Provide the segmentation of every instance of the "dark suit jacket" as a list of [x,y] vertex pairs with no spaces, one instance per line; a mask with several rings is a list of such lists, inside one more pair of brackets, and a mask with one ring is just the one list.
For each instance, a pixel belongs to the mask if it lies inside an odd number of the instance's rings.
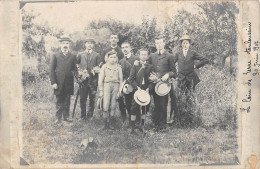
[[54,94],[57,95],[64,94],[64,92],[69,93],[67,94],[73,95],[74,89],[74,78],[72,72],[74,70],[76,70],[76,56],[70,53],[70,51],[65,57],[61,51],[57,53],[56,53],[51,57],[50,68],[50,76],[51,84],[53,84],[57,83],[58,87],[59,88],[54,90]]
[[154,85],[151,81],[150,83],[149,77],[151,72],[155,70],[154,69],[152,65],[147,63],[145,65],[145,69],[141,68],[142,67],[140,63],[138,66],[132,66],[132,67],[128,81],[133,87],[135,89],[138,87],[136,86],[141,87],[142,85],[143,79],[144,77],[144,87],[145,89],[149,88],[149,90],[152,90],[154,87]]
[[125,57],[126,61],[127,60],[132,66],[136,60],[139,60],[139,57],[132,54],[130,54],[132,55],[128,58]]
[[[179,82],[183,81],[184,80],[188,80],[189,82],[193,81],[194,85],[198,84],[200,81],[199,77],[198,76],[194,71],[194,64],[196,67],[197,68],[199,68],[208,63],[208,59],[207,59],[202,56],[201,56],[196,52],[190,49],[189,49],[187,53],[186,58],[183,54],[183,51],[181,50],[177,52],[174,56],[174,61],[175,63],[178,62],[178,78]],[[196,66],[194,62],[195,60],[199,60],[200,61],[196,64]]]
[[164,53],[160,55],[156,52],[151,54],[149,59],[148,62],[152,64],[156,73],[159,73],[160,78],[166,74],[167,73],[169,73],[169,76],[175,78],[177,76],[176,73],[176,68],[173,55],[165,51]]
[[[87,69],[90,76],[89,77],[86,82],[87,84],[96,86],[97,88],[98,78],[98,74],[93,75],[91,72],[94,67],[99,66],[99,65],[101,61],[99,60],[101,60],[100,56],[97,52],[93,51],[92,52],[89,56],[86,51],[83,52],[79,53],[77,56],[77,63],[81,69]],[[89,66],[87,68],[87,62],[89,62]]]
[[126,59],[127,58],[124,58],[120,60],[119,63],[121,65],[123,74],[123,78],[124,80],[128,78],[129,77],[132,66]]
[[[115,48],[114,49],[116,52],[117,52],[118,60],[118,61],[122,59],[123,57],[124,59],[124,55],[120,47],[118,46]],[[102,62],[105,63],[105,57],[106,53],[112,51],[113,49],[112,47],[110,47],[104,50],[103,51],[101,57]]]

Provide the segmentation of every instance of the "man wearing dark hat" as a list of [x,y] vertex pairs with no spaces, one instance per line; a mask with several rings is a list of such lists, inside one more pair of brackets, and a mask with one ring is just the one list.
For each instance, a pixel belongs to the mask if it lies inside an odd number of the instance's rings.
[[102,62],[105,63],[106,61],[106,60],[105,56],[108,52],[113,51],[117,52],[118,57],[118,61],[120,61],[124,56],[124,55],[121,49],[118,45],[119,39],[117,34],[113,33],[110,36],[110,40],[109,38],[110,43],[110,47],[106,48],[108,49],[103,50],[101,57],[102,58]]
[[[175,62],[178,62],[178,86],[182,89],[186,89],[190,90],[191,89],[195,89],[195,87],[200,81],[200,80],[195,70],[198,69],[208,63],[208,59],[207,59],[200,55],[195,51],[191,49],[190,50],[190,46],[191,38],[187,35],[183,35],[180,40],[181,44],[182,47],[180,51],[175,54],[174,57]],[[198,60],[199,62],[195,64],[195,60]]]
[[[176,77],[176,69],[173,57],[174,56],[164,50],[165,44],[163,37],[158,36],[155,40],[155,45],[157,50],[156,52],[151,54],[149,59],[155,70],[155,74],[156,72],[158,77],[162,81],[167,81],[169,78]],[[153,95],[155,107],[153,114],[153,121],[157,128],[157,129],[161,129],[166,127],[167,119],[167,111],[168,95],[162,96],[157,95],[155,91],[153,91]]]
[[61,50],[57,53],[56,53],[51,57],[50,68],[50,78],[52,87],[54,90],[54,95],[56,95],[56,108],[57,110],[56,115],[57,119],[55,122],[55,124],[61,123],[62,115],[64,120],[65,121],[70,122],[69,118],[70,102],[70,95],[73,95],[74,85],[74,78],[72,72],[73,71],[77,69],[76,66],[76,56],[69,52],[70,39],[67,37],[64,37],[60,38],[60,48]]
[[[123,42],[121,46],[122,50],[124,54],[124,58],[119,61],[120,66],[121,65],[123,73],[123,79],[126,80],[127,80],[130,74],[131,69],[134,63],[134,61],[138,60],[138,57],[132,54],[131,51],[131,46],[129,42]],[[126,94],[118,99],[119,107],[123,121],[125,121],[126,117],[126,109],[127,111],[130,117],[130,114],[131,108],[133,96],[133,92],[132,92],[128,94]]]
[[[80,97],[81,116],[81,120],[86,121],[84,120],[89,119],[94,116],[93,115],[95,103],[95,99],[98,83],[98,77],[100,61],[100,55],[94,51],[93,50],[95,42],[93,38],[87,38],[85,42],[85,44],[86,50],[82,52],[77,55],[77,64],[79,65],[79,69],[83,70],[87,70],[89,77],[85,78],[87,79],[82,82],[82,85],[79,91]],[[86,113],[86,105],[87,99],[89,96],[89,106],[87,116]]]

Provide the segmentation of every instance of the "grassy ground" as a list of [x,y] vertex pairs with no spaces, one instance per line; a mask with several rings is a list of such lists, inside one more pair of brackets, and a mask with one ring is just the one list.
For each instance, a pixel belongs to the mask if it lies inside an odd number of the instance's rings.
[[[31,164],[48,163],[116,163],[161,163],[165,164],[176,163],[235,163],[236,159],[238,144],[237,146],[236,108],[236,95],[234,83],[230,77],[220,72],[216,73],[217,70],[210,71],[201,72],[201,78],[203,82],[197,87],[196,98],[198,104],[196,108],[199,112],[202,122],[199,127],[193,128],[179,128],[172,126],[168,128],[163,132],[156,132],[153,130],[150,115],[146,127],[147,134],[144,136],[140,133],[135,136],[129,134],[130,130],[127,126],[122,124],[118,117],[117,124],[121,130],[107,131],[101,130],[103,123],[100,117],[100,113],[95,111],[93,119],[87,123],[79,122],[80,112],[79,105],[77,106],[76,113],[73,123],[69,124],[63,122],[62,126],[57,127],[53,125],[55,118],[55,112],[54,97],[48,81],[42,81],[29,85],[25,85],[23,123],[23,158]],[[95,154],[83,153],[80,144],[82,140],[92,136],[97,143],[98,147]],[[71,102],[73,107],[75,97],[72,97]],[[218,77],[222,80],[215,81]]]

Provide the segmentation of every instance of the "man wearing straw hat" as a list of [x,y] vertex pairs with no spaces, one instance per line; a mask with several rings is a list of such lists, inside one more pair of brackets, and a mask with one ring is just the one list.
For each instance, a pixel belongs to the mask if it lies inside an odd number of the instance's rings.
[[[158,36],[155,40],[155,45],[157,50],[155,53],[151,54],[149,59],[152,64],[154,68],[155,72],[160,80],[164,82],[168,81],[169,78],[176,77],[176,69],[174,61],[173,56],[164,49],[165,45],[164,38],[160,36]],[[161,96],[159,95],[154,91],[153,90],[153,95],[155,107],[153,114],[153,121],[156,126],[158,130],[162,129],[166,127],[167,119],[167,113],[168,95]]]
[[52,87],[54,90],[54,95],[56,95],[56,107],[57,111],[56,114],[57,120],[56,118],[55,124],[59,124],[61,123],[62,115],[65,122],[72,122],[69,120],[70,100],[70,96],[73,95],[74,87],[74,78],[72,72],[76,70],[76,56],[69,52],[69,48],[71,40],[69,39],[70,38],[65,36],[60,38],[60,50],[59,52],[54,54],[51,58],[50,65],[50,79]]
[[[200,81],[200,80],[195,70],[198,69],[208,63],[208,59],[207,59],[200,55],[195,51],[190,49],[191,38],[187,35],[183,35],[180,40],[181,46],[182,46],[181,50],[174,55],[175,64],[177,61],[178,63],[178,87],[180,87],[182,89],[186,89],[190,90],[191,89],[195,89],[195,87]],[[194,60],[198,60],[199,62],[195,64]]]
[[[86,121],[84,120],[89,119],[94,116],[93,115],[95,103],[95,99],[98,83],[98,77],[100,61],[100,55],[93,50],[95,43],[94,39],[90,37],[85,40],[85,44],[86,50],[82,52],[77,55],[77,62],[79,66],[79,69],[83,70],[87,70],[89,77],[85,79],[82,83],[83,84],[80,89],[79,92],[80,98],[81,116],[81,120]],[[87,99],[89,96],[89,101],[88,112],[86,116],[86,105]]]
[[[150,79],[151,77],[150,75],[153,70],[153,66],[147,62],[148,56],[148,50],[143,48],[139,50],[139,56],[140,60],[138,65],[134,65],[131,70],[130,75],[128,80],[135,90],[134,98],[132,101],[131,114],[130,119],[131,133],[134,134],[135,132],[135,128],[136,128],[135,124],[137,120],[136,117],[141,117],[141,126],[144,126],[145,118],[146,113],[149,108],[150,102],[150,91],[153,89],[154,85],[151,81],[155,79]],[[143,131],[143,129],[138,126],[139,130]]]

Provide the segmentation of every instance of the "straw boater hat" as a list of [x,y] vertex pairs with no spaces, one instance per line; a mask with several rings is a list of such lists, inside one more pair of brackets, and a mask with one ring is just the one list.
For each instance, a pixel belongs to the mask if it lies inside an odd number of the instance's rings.
[[98,98],[97,103],[97,109],[102,110],[103,110],[103,97],[99,97],[101,98]]
[[160,81],[155,85],[155,90],[156,94],[160,96],[164,96],[168,94],[170,92],[171,88],[171,84],[169,83],[167,83]]
[[67,36],[63,36],[59,38],[59,42],[66,41],[67,41],[71,42],[70,38]]
[[151,100],[150,95],[144,90],[137,90],[134,94],[134,100],[141,106],[145,106],[149,104]]
[[121,95],[123,94],[121,93],[127,94],[131,93],[133,90],[133,89],[132,85],[128,84],[126,84],[126,80],[125,80],[120,87],[120,91],[119,89]]
[[184,35],[180,38],[180,42],[184,41],[182,40],[187,40],[191,41],[191,40],[190,36],[189,36],[185,34],[186,35]]

